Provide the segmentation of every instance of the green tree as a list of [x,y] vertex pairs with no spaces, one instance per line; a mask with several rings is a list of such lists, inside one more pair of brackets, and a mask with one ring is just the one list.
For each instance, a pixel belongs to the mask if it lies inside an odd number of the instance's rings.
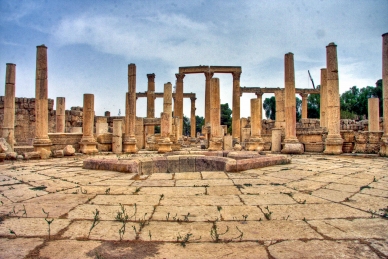
[[183,117],[183,133],[182,135],[186,136],[190,136],[190,131],[191,129],[190,126],[191,128],[190,123],[190,119],[188,117],[184,116]]
[[227,125],[228,129],[228,133],[231,133],[232,131],[232,119],[231,114],[232,116],[232,111],[229,107],[228,103],[225,103],[220,105],[221,115],[221,125]]
[[299,121],[301,118],[301,112],[302,104],[302,100],[297,97],[296,98],[296,121]]
[[202,130],[202,126],[204,125],[204,118],[201,116],[196,115],[196,132],[200,132],[201,134]]
[[[310,94],[308,97],[307,110],[307,114],[308,118],[320,118],[320,94]],[[320,85],[319,86],[318,84],[317,89],[320,89]]]
[[272,98],[267,98],[264,100],[263,107],[265,111],[266,118],[268,119],[275,120],[276,108],[276,100],[274,96],[270,97]]

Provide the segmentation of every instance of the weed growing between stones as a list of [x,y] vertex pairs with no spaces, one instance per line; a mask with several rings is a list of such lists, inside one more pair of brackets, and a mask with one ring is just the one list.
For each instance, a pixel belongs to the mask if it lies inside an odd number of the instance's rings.
[[248,216],[249,215],[242,215],[244,221],[246,221]]
[[11,229],[9,229],[10,234],[12,234],[16,236],[18,235]]
[[210,233],[211,237],[215,242],[219,242],[220,241],[220,237],[221,235],[225,235],[229,230],[229,228],[227,225],[226,231],[223,233],[219,233],[218,228],[215,221],[214,223],[213,221],[213,223]]
[[129,217],[124,206],[120,202],[120,210],[122,211],[118,211],[116,216],[115,219],[116,220],[122,223],[122,225],[118,232],[119,232],[120,240],[121,241],[124,235],[125,234],[127,221],[131,218],[136,215],[137,209],[136,202],[134,205],[134,213],[133,215]]
[[136,194],[140,191],[141,187],[137,187],[135,190],[134,194]]
[[187,215],[183,215],[184,217],[184,221],[187,221],[185,222],[189,221],[188,217],[190,216],[190,213],[187,213]]
[[273,216],[271,216],[273,212],[270,211],[268,206],[267,206],[264,208],[268,211],[263,213],[265,214],[264,215],[267,220],[271,220],[271,217]]
[[105,195],[109,195],[110,193],[110,188],[107,188],[105,191]]
[[[186,247],[186,243],[188,243],[191,236],[193,236],[193,234],[189,232],[190,233],[188,233],[183,237],[182,237],[179,232],[177,238],[177,242],[179,242],[182,247]],[[197,241],[201,239],[201,235],[198,239],[193,240],[193,241]]]
[[92,229],[100,223],[99,211],[97,208],[95,212],[93,212],[94,216],[93,222],[91,227],[90,228],[88,235],[88,239],[90,236],[90,232],[91,234]]
[[49,215],[49,212],[46,213],[42,207],[42,210],[45,215],[46,214],[45,222],[46,221],[48,225],[48,235],[50,240],[51,234],[51,224],[54,220],[54,218],[50,219],[52,220],[48,219]]
[[364,188],[365,189],[373,188],[367,185],[364,186],[361,186],[360,189],[361,192]]

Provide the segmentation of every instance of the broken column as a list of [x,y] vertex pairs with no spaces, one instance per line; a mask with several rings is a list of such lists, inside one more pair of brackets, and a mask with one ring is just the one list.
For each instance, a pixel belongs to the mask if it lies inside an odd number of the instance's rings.
[[220,94],[219,79],[217,78],[212,78],[210,82],[210,129],[211,131],[209,143],[209,148],[207,149],[214,151],[218,150],[222,150],[222,137],[220,121]]
[[121,154],[122,152],[122,119],[114,119],[113,121],[113,125],[112,144],[112,152],[116,154]]
[[94,137],[93,131],[94,125],[94,95],[92,94],[84,94],[83,103],[83,135],[79,144],[80,144],[80,152],[84,153],[85,154],[89,154],[98,153],[97,144],[96,140]]
[[[155,118],[155,74],[153,73],[151,74],[147,74],[148,81],[147,100],[147,118]],[[147,126],[147,127],[146,131],[148,135],[154,135],[155,133],[155,127],[153,126]]]
[[162,153],[171,152],[172,150],[171,146],[172,144],[170,137],[172,129],[172,85],[169,81],[168,83],[164,84],[163,106],[163,111],[161,114],[161,136],[160,141],[158,144],[158,153]]
[[251,134],[250,138],[248,142],[246,142],[246,150],[251,151],[262,151],[264,148],[264,143],[262,137],[261,139],[262,123],[262,97],[263,93],[261,92],[256,92],[257,98],[253,99],[251,99]]
[[300,154],[304,152],[304,146],[299,141],[296,136],[296,110],[295,87],[294,59],[293,53],[286,53],[285,56],[285,100],[284,104],[285,112],[285,136],[283,149],[281,151],[282,153],[291,154]]
[[241,72],[234,72],[232,73],[233,79],[233,90],[232,117],[232,132],[233,140],[235,143],[240,141],[240,80]]
[[374,132],[379,131],[379,98],[369,98],[368,101],[368,131],[370,132]]
[[196,98],[194,97],[192,97],[190,98],[191,102],[191,113],[190,117],[191,133],[191,138],[196,138],[196,120],[195,113],[196,109],[195,104]]
[[205,125],[207,125],[207,123],[210,123],[210,82],[214,74],[213,72],[206,72],[204,73],[205,75]]
[[36,74],[36,81],[35,104],[35,137],[33,141],[34,150],[37,152],[40,152],[42,158],[47,158],[51,147],[52,143],[48,136],[48,84],[47,77],[48,79],[47,60],[47,48],[44,44],[40,46],[37,46]]
[[56,132],[59,133],[65,133],[65,97],[57,97],[56,102]]
[[320,81],[321,79],[320,88],[320,127],[327,127],[327,81],[327,70],[326,68],[322,68],[321,70]]
[[15,142],[14,133],[15,109],[15,82],[16,66],[15,64],[7,63],[6,66],[5,92],[4,107],[4,119],[2,129],[2,136],[5,140],[10,146],[12,150],[8,150],[7,152],[13,152]]
[[123,152],[128,153],[137,153],[138,149],[136,145],[135,131],[136,113],[136,65],[132,63],[128,65],[128,91],[126,94],[126,103],[125,126],[125,131],[123,145]]
[[302,117],[300,118],[305,119],[309,118],[308,117],[308,104],[307,106],[308,94],[306,93],[300,93],[300,95],[302,98]]
[[330,43],[326,48],[326,57],[327,79],[327,111],[326,109],[328,135],[325,142],[325,147],[324,154],[341,154],[343,141],[340,134],[340,98],[339,91],[338,70],[337,51],[337,47],[334,43]]
[[[180,134],[182,133],[183,129],[183,80],[185,76],[185,74],[176,74],[176,79],[177,77],[176,84],[175,100],[174,107],[175,105],[174,113],[174,117],[179,117],[179,126],[178,124]],[[182,135],[180,135],[179,134],[178,139],[181,139]]]
[[383,92],[383,121],[384,131],[383,135],[381,139],[381,145],[379,154],[382,156],[388,156],[388,33],[386,33],[382,35],[382,70]]

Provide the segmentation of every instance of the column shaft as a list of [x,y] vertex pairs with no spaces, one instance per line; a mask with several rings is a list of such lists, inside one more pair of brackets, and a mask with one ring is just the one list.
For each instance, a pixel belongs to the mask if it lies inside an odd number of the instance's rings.
[[369,98],[368,101],[368,131],[370,132],[374,132],[379,131],[379,98]]
[[210,72],[206,72],[204,73],[205,75],[205,125],[210,122],[210,82],[214,74],[215,73]]
[[135,132],[136,116],[136,65],[132,63],[128,65],[128,91],[126,94],[126,106],[125,127],[125,131],[123,147],[123,152],[128,153],[137,153],[138,151],[136,144]]
[[307,119],[308,117],[308,107],[307,103],[308,99],[308,94],[304,93],[301,93],[300,95],[302,98],[302,119]]
[[382,35],[382,66],[383,100],[383,119],[384,131],[383,135],[381,139],[380,155],[383,156],[388,156],[388,33],[386,33]]
[[196,123],[195,110],[196,112],[195,102],[196,98],[191,98],[191,115],[190,119],[191,131],[191,136],[192,138],[196,138]]
[[113,125],[112,144],[112,152],[116,154],[121,154],[122,152],[123,145],[122,144],[122,119],[114,119],[113,121]]
[[219,79],[217,78],[212,78],[210,82],[210,114],[209,112],[210,118],[210,128],[211,132],[209,142],[209,150],[222,150],[222,137],[221,128],[220,121],[221,123],[220,114],[220,86]]
[[279,89],[275,91],[276,112],[275,115],[275,127],[278,128],[283,129],[285,128],[284,101],[284,89]]
[[83,103],[83,135],[80,142],[80,151],[85,154],[96,153],[98,152],[97,147],[97,143],[94,137],[93,131],[94,127],[94,95],[92,94],[84,94]]
[[320,88],[320,126],[323,127],[327,127],[327,82],[327,70],[326,68],[322,68],[321,70],[320,81],[321,79]]
[[[176,110],[174,110],[174,115],[175,117],[179,117],[179,126],[178,124],[180,134],[183,132],[183,80],[185,76],[184,74],[176,74],[177,81],[176,82],[176,92],[175,97],[176,105],[174,105],[176,108]],[[179,134],[178,138],[181,138],[181,134],[180,136]]]
[[[155,74],[153,73],[151,74],[147,74],[148,81],[147,100],[147,118],[155,118]],[[155,132],[155,127],[153,126],[148,126],[147,129],[147,134],[149,135],[153,135]]]
[[4,105],[4,118],[2,130],[2,137],[5,138],[6,142],[11,146],[12,150],[8,150],[13,152],[15,140],[14,137],[15,110],[15,91],[16,65],[14,64],[7,63],[6,66],[5,94]]
[[233,97],[232,110],[232,136],[234,141],[240,141],[240,80],[241,72],[234,72],[232,73],[233,77]]
[[56,132],[59,133],[65,133],[65,125],[66,127],[65,120],[65,97],[57,97],[56,102]]
[[162,126],[161,132],[162,130],[161,136],[164,138],[166,138],[170,136],[172,129],[172,85],[169,81],[168,83],[164,84],[163,107],[163,113],[167,114],[166,117],[168,114],[168,121],[164,129]]

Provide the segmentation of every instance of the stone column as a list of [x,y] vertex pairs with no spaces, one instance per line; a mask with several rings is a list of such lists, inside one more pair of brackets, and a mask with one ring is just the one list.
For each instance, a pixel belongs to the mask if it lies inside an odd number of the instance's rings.
[[320,88],[320,127],[327,127],[327,82],[327,70],[326,68],[322,68],[321,71],[321,76],[320,81],[321,79]]
[[209,143],[209,150],[222,150],[222,137],[220,121],[220,92],[219,79],[217,78],[212,78],[210,84],[210,129],[211,131]]
[[307,119],[308,117],[308,109],[307,111],[308,104],[307,106],[308,94],[306,93],[300,93],[300,95],[302,98],[302,119]]
[[384,129],[383,131],[383,135],[381,139],[380,155],[383,156],[388,156],[388,33],[386,33],[382,35],[382,70],[383,92],[383,125]]
[[35,137],[33,141],[34,150],[41,153],[41,157],[45,153],[44,157],[48,157],[48,152],[52,143],[48,136],[48,83],[47,79],[48,77],[47,52],[47,48],[44,44],[40,46],[37,46],[36,74],[36,81],[35,104]]
[[262,97],[263,93],[262,92],[258,92],[257,94],[256,92],[257,98],[253,99],[251,99],[251,135],[249,140],[250,141],[246,143],[246,149],[249,151],[262,151],[264,148],[264,143],[261,137],[262,125]]
[[337,51],[337,47],[334,43],[330,43],[326,48],[326,57],[327,79],[327,111],[326,115],[327,117],[327,121],[328,135],[325,142],[325,147],[324,154],[341,154],[343,141],[340,134],[340,98],[339,91],[338,70]]
[[65,133],[65,125],[66,127],[65,120],[65,97],[57,97],[56,102],[56,132],[59,133]]
[[369,98],[368,101],[368,131],[370,132],[374,132],[379,131],[379,98]]
[[240,89],[240,80],[241,72],[234,72],[232,73],[233,79],[233,90],[232,117],[232,131],[233,141],[235,142],[239,142],[240,140]]
[[286,121],[284,146],[281,152],[289,154],[300,154],[304,152],[304,146],[300,143],[296,136],[296,110],[295,87],[294,59],[293,53],[286,53],[285,56],[285,100],[284,104],[285,112],[285,123]]
[[191,129],[191,138],[196,138],[196,123],[195,110],[196,112],[195,102],[197,98],[193,97],[190,98],[191,102],[191,115],[190,119]]
[[94,95],[92,94],[84,94],[83,103],[83,135],[80,142],[80,151],[83,153],[87,154],[98,153],[97,147],[97,143],[93,133],[94,123]]
[[14,138],[14,132],[15,110],[15,90],[16,66],[15,64],[7,63],[6,66],[5,92],[4,107],[4,118],[2,130],[2,136],[11,147],[12,150],[8,150],[8,152],[13,152],[14,150],[15,139]]
[[203,125],[207,125],[207,123],[210,123],[210,82],[214,74],[213,72],[206,72],[204,73],[205,77],[205,124]]
[[136,111],[136,65],[132,63],[128,65],[128,91],[126,94],[126,104],[125,127],[125,132],[123,144],[123,152],[128,153],[137,153],[138,149],[136,145],[137,141],[135,135]]
[[[183,80],[185,76],[185,74],[176,74],[177,81],[176,82],[176,91],[175,96],[176,106],[175,104],[176,110],[174,110],[174,115],[175,117],[179,117],[179,126],[178,124],[180,134],[183,132]],[[180,135],[179,135],[178,139],[180,139],[182,135]]]
[[280,89],[279,87],[279,89],[275,91],[276,110],[275,117],[275,128],[283,129],[285,128],[285,124],[284,105],[284,89]]
[[113,121],[113,125],[112,144],[112,152],[116,154],[121,154],[123,145],[122,144],[122,119],[114,119]]
[[169,81],[168,83],[164,84],[163,106],[163,111],[161,114],[161,138],[158,146],[158,153],[162,153],[171,152],[172,150],[171,145],[172,147],[172,143],[170,139],[170,136],[172,132],[172,85]]
[[[148,81],[147,100],[147,118],[155,118],[155,74],[153,73],[151,74],[147,74]],[[153,126],[147,126],[147,134],[150,135],[154,135],[155,133],[155,127]]]

